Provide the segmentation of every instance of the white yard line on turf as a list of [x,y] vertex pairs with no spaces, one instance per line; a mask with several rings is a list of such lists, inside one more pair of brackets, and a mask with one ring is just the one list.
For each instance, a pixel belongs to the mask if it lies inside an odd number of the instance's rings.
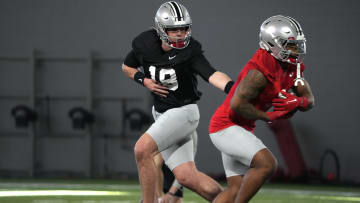
[[65,183],[0,183],[0,190],[4,188],[5,189],[7,190],[13,188],[19,189],[22,188],[26,189],[39,188],[44,188],[48,189],[55,188],[60,188],[79,189],[89,188],[94,189],[117,190],[136,190],[140,189],[140,185],[130,184],[100,184],[83,184],[75,183],[77,184]]
[[[130,201],[126,200],[128,201],[114,200],[100,200],[102,201],[94,200],[82,200],[78,202],[85,203],[100,203],[98,202],[103,203],[132,203],[135,201]],[[32,200],[31,203],[68,203],[68,201],[66,200],[56,200],[50,199],[48,200]]]
[[[140,186],[133,184],[89,184],[87,183],[83,184],[75,183],[77,184],[57,183],[6,183],[2,182],[4,183],[0,183],[0,192],[10,192],[16,190],[30,191],[29,190],[45,191],[53,189],[58,189],[60,188],[65,191],[87,190],[91,191],[102,190],[113,190],[119,191],[130,190],[140,190]],[[316,196],[321,199],[326,199],[330,198],[333,199],[337,199],[345,197],[354,201],[360,200],[360,192],[344,192],[340,191],[320,190],[293,189],[286,189],[266,188],[260,189],[260,193],[283,194],[298,196]],[[194,193],[190,193],[187,195],[197,195]],[[38,188],[43,188],[43,190]],[[105,191],[110,192],[112,191]]]
[[0,197],[9,197],[30,196],[120,196],[129,195],[129,192],[111,191],[99,191],[79,190],[25,190],[27,191],[21,190],[16,190],[12,191],[0,191]]

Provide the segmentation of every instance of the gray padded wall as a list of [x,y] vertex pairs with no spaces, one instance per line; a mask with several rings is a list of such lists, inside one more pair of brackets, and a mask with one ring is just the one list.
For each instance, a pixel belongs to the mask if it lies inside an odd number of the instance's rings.
[[[360,11],[360,2],[356,0],[340,1],[301,0],[296,2],[283,0],[267,1],[235,1],[180,1],[188,8],[193,19],[193,36],[202,42],[207,57],[216,68],[229,74],[234,80],[243,66],[258,47],[258,33],[260,24],[269,16],[279,14],[290,15],[300,22],[307,36],[308,52],[305,63],[307,67],[305,76],[311,84],[316,100],[316,107],[308,113],[298,113],[292,120],[297,133],[297,137],[309,168],[318,169],[320,159],[324,151],[329,148],[335,150],[340,159],[342,180],[360,181],[358,158],[359,131],[357,78],[360,72],[358,68],[359,27]],[[140,32],[152,26],[155,11],[163,1],[143,1],[137,0],[127,1],[105,0],[52,1],[38,0],[29,1],[11,0],[1,0],[0,5],[0,23],[2,27],[0,34],[0,56],[29,56],[34,48],[49,56],[78,56],[87,57],[89,52],[93,50],[103,56],[123,58],[130,49],[132,38]],[[200,137],[197,164],[200,170],[210,173],[221,173],[223,169],[219,152],[212,146],[207,133],[208,123],[212,113],[224,98],[224,94],[201,80],[199,86],[204,94],[200,102],[201,120],[198,132]],[[80,94],[86,90],[86,78],[81,70],[83,65],[79,64],[74,66],[61,65],[62,69],[53,69],[40,72],[45,78],[36,81],[41,91],[48,93],[69,93]],[[121,63],[114,64],[112,68],[103,68],[94,79],[95,92],[118,96],[141,97],[145,102],[139,106],[148,108],[146,90],[123,76],[120,70]],[[31,90],[28,86],[30,82],[27,62],[0,62],[0,93],[24,94]],[[26,136],[19,136],[15,138],[0,137],[0,169],[2,165],[15,170],[20,170],[31,166],[25,154],[30,152]],[[42,154],[48,168],[60,168],[69,164],[71,169],[80,171],[87,168],[86,153],[87,148],[75,139],[73,143],[66,143],[73,153],[77,149],[82,152],[75,157],[78,161],[57,162],[46,157],[53,157],[59,152],[49,144],[42,147],[51,147],[51,154]],[[99,134],[105,132],[112,133],[121,131],[121,124],[112,122],[120,119],[121,104],[108,101],[104,101],[96,106],[96,114],[101,114],[103,118]],[[115,171],[136,172],[132,152],[118,150],[108,161]],[[271,133],[263,123],[259,122],[256,133],[275,154],[278,158],[281,166],[285,165]],[[0,103],[0,131],[9,131],[13,129],[13,122],[7,110],[20,101],[11,101],[7,100]],[[53,125],[60,130],[72,130],[61,114],[69,107],[76,103],[67,104],[63,102],[59,107],[59,120]],[[99,156],[95,156],[95,164],[103,164],[104,160]],[[93,139],[97,142],[96,149],[101,152],[102,140]],[[108,150],[116,150],[117,142],[109,142],[113,147]],[[71,74],[70,83],[61,82]],[[103,167],[96,165],[95,169],[101,173]],[[57,141],[50,141],[57,145],[62,144]],[[51,79],[51,75],[57,75],[56,79]],[[71,88],[76,83],[77,88]]]

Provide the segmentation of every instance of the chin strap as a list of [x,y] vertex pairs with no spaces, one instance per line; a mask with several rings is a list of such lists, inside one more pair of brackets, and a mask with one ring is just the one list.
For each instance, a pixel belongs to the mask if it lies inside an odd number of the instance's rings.
[[297,65],[297,73],[296,78],[294,84],[296,86],[298,86],[298,82],[299,83],[302,85],[306,84],[304,82],[304,78],[301,77],[301,73],[300,62],[299,64],[298,59],[296,59]]

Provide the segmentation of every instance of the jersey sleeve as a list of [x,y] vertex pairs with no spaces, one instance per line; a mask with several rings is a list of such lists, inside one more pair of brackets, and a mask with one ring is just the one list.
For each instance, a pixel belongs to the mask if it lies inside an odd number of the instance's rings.
[[131,50],[127,55],[124,61],[124,64],[127,66],[136,68],[141,66],[140,62],[139,61],[136,56],[136,52],[135,54],[134,50]]
[[207,60],[203,54],[199,54],[191,59],[191,66],[194,71],[201,76],[204,80],[208,82],[211,75],[215,72],[216,72],[216,69],[212,67],[208,60]]
[[273,74],[277,71],[275,67],[276,67],[276,62],[272,56],[266,53],[266,51],[259,49],[257,52],[249,62],[248,64],[248,68],[251,69],[256,69],[262,73],[269,81],[274,82],[276,78],[277,77]]

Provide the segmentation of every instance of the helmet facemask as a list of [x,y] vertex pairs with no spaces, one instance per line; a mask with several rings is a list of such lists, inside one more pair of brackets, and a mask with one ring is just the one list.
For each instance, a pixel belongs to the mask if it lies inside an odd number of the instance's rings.
[[302,63],[305,57],[306,51],[306,40],[304,39],[299,40],[295,40],[292,38],[285,40],[279,37],[275,38],[274,41],[277,47],[276,51],[275,48],[273,52],[274,56],[276,53],[276,58],[280,59],[281,61],[286,62],[293,64]]
[[[191,33],[191,25],[180,26],[174,27],[175,26],[169,27],[163,26],[160,24],[159,23],[157,27],[161,29],[156,29],[159,35],[161,40],[163,41],[169,46],[176,49],[183,49],[187,47],[190,41]],[[186,33],[185,37],[184,38],[178,37],[172,36],[174,37],[169,36],[168,32],[170,31],[174,31],[181,32],[185,31]]]

